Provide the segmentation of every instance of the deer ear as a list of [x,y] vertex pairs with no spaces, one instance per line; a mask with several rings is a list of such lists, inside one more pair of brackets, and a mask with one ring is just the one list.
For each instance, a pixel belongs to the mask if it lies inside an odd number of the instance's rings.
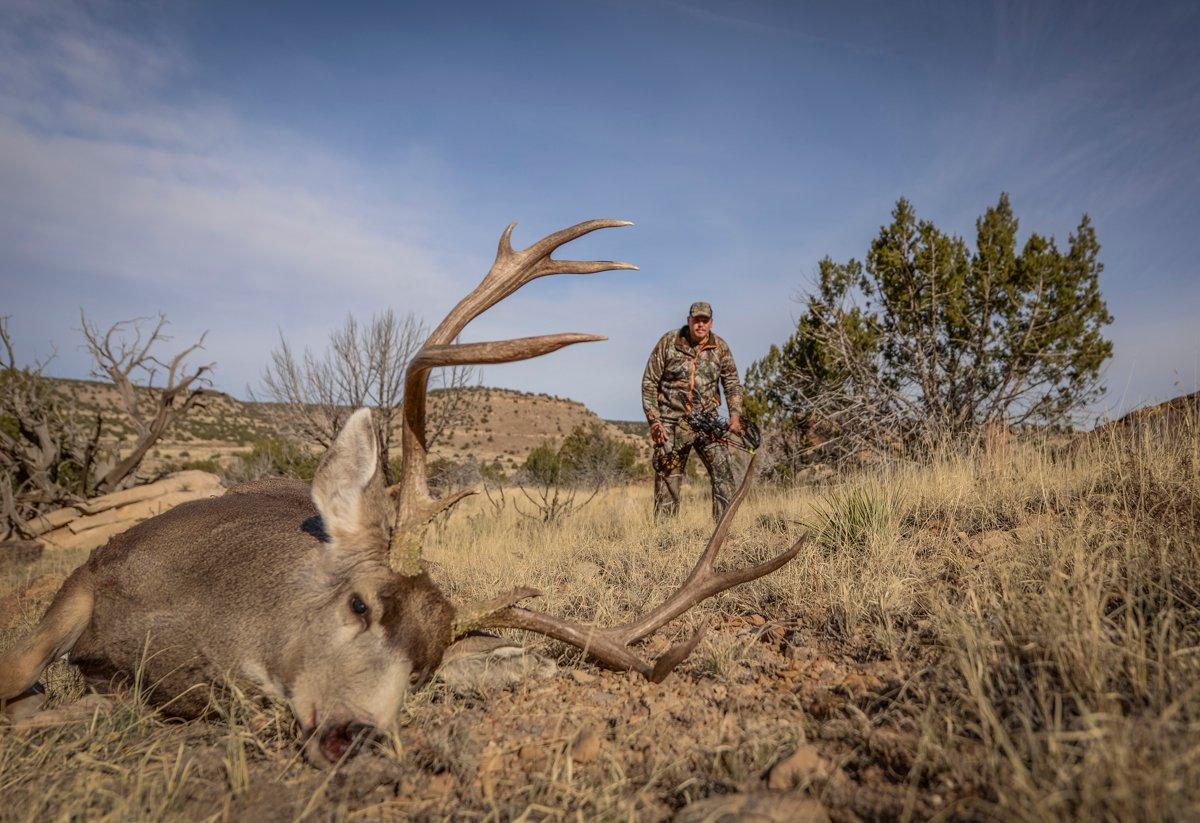
[[351,536],[371,527],[382,515],[381,506],[386,497],[378,471],[378,446],[370,410],[365,408],[354,411],[323,458],[315,473],[312,485],[312,498],[321,516],[326,533],[334,538]]

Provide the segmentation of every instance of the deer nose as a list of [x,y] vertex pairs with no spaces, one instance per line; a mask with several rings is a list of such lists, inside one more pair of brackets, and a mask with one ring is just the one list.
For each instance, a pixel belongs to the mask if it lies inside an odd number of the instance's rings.
[[311,760],[317,765],[329,765],[354,754],[364,741],[370,738],[376,729],[372,726],[354,721],[328,727],[311,741],[308,751]]

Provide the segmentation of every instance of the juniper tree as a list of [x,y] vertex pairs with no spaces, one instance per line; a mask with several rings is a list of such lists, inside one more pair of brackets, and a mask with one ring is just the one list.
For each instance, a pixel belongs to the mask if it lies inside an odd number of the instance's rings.
[[972,433],[990,424],[1064,425],[1075,411],[1100,395],[1099,373],[1112,350],[1101,329],[1112,320],[1099,289],[1099,244],[1090,218],[1085,213],[1062,251],[1053,237],[1032,233],[1018,251],[1018,222],[1004,193],[977,221],[974,251],[962,238],[944,233],[929,220],[919,220],[910,202],[901,197],[862,261],[821,260],[816,291],[808,296],[794,335],[751,366],[746,377],[751,411],[783,430],[802,433],[813,428],[851,448],[892,446]]

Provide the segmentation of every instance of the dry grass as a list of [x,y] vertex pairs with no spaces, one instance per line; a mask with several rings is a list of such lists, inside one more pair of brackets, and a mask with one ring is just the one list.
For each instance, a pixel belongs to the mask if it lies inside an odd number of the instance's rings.
[[[807,526],[813,534],[797,560],[778,574],[709,602],[672,629],[677,634],[707,618],[710,630],[694,656],[662,687],[599,671],[550,641],[530,641],[565,665],[557,676],[507,689],[459,694],[435,686],[414,699],[399,736],[331,772],[315,772],[299,762],[289,717],[248,697],[224,695],[212,720],[171,725],[128,698],[96,711],[92,717],[31,733],[0,732],[0,819],[425,819],[659,819],[699,797],[762,789],[770,766],[805,741],[815,744],[829,767],[800,790],[821,801],[835,819],[1100,819],[1196,819],[1200,814],[1200,431],[1190,419],[1169,432],[1113,430],[1072,445],[1018,444],[1001,454],[954,455],[791,490],[759,488],[745,505],[727,545],[727,563],[762,559]],[[678,522],[653,523],[648,486],[614,490],[565,522],[548,526],[470,503],[432,533],[429,557],[453,597],[481,596],[521,583],[543,589],[542,608],[581,619],[617,622],[667,594],[681,580],[709,532],[706,498],[693,488]],[[50,558],[5,579],[4,589],[79,559]],[[589,732],[603,739],[594,758],[572,758],[572,743]],[[63,675],[53,690],[67,693],[79,686]]]

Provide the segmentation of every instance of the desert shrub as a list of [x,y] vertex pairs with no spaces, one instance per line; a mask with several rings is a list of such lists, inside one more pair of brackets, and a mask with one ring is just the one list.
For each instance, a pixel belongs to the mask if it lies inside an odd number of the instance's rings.
[[522,474],[528,482],[543,486],[559,484],[582,487],[591,487],[624,481],[638,474],[637,449],[629,444],[620,442],[604,433],[600,424],[577,425],[558,446],[548,440],[533,449],[522,464]]
[[548,440],[534,448],[526,458],[516,478],[526,501],[534,506],[536,514],[528,514],[518,506],[517,511],[548,524],[588,504],[603,487],[628,480],[637,472],[636,449],[607,436],[600,425],[594,424],[576,426],[560,445]]
[[563,464],[558,451],[552,443],[544,442],[533,449],[526,457],[521,467],[522,478],[528,482],[539,485],[557,485],[563,477]]
[[256,440],[250,452],[240,455],[222,472],[227,480],[234,482],[244,482],[272,476],[292,477],[310,482],[322,457],[318,454],[310,452],[294,441],[280,438],[261,438]]
[[[385,482],[394,483],[392,455],[399,445],[406,368],[428,335],[424,323],[412,313],[399,316],[389,308],[362,322],[349,313],[341,325],[330,333],[327,347],[322,351],[297,351],[280,332],[279,344],[263,372],[259,392],[269,403],[262,406],[264,413],[293,440],[323,450],[331,444],[353,410],[370,406]],[[428,448],[442,441],[470,420],[478,393],[469,388],[474,373],[471,367],[437,368],[431,376],[432,386],[428,396],[425,436]]]
[[458,462],[448,458],[440,457],[427,461],[427,475],[429,488],[436,494],[443,495],[470,486],[477,486],[481,478],[480,466],[472,457]]
[[496,457],[489,463],[485,463],[479,466],[480,474],[483,480],[495,484],[502,483],[507,480],[507,476],[500,458]]
[[165,470],[169,472],[192,470],[196,470],[203,471],[215,474],[223,474],[224,470],[223,466],[215,458],[206,458],[204,459],[190,460],[168,466]]
[[887,493],[880,486],[863,484],[833,490],[826,495],[809,525],[815,543],[828,552],[861,552],[874,543],[890,540],[895,536],[896,511]]

